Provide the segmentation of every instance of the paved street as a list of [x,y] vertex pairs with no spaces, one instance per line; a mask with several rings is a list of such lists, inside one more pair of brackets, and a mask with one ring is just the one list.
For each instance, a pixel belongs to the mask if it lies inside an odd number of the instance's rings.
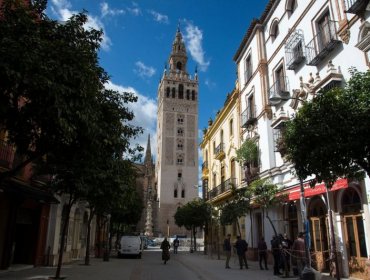
[[[265,271],[261,271],[256,262],[249,262],[250,269],[246,270],[240,270],[235,255],[231,260],[231,269],[224,269],[224,260],[213,259],[200,253],[179,252],[177,255],[171,254],[171,259],[165,266],[161,260],[161,254],[159,250],[148,250],[144,252],[142,259],[118,259],[112,256],[109,262],[104,262],[100,259],[92,259],[90,266],[81,265],[83,261],[78,261],[73,264],[62,266],[62,275],[67,277],[68,280],[113,280],[117,279],[130,280],[174,280],[185,280],[192,279],[208,280],[243,279],[274,280],[283,279],[272,275],[272,270]],[[0,280],[41,280],[55,275],[55,268],[42,267],[32,268],[22,269],[18,271],[0,271]],[[297,278],[289,278],[293,280]]]

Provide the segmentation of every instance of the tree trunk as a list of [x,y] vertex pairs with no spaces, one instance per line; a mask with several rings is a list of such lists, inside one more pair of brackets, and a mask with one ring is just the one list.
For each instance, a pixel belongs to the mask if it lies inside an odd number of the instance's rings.
[[194,253],[197,249],[196,248],[196,228],[194,225],[193,229],[193,233],[194,247],[193,246],[194,249]]
[[240,229],[239,219],[237,218],[236,222],[238,230],[239,236],[241,236],[241,227]]
[[266,217],[270,223],[273,229],[275,236],[277,236],[277,232],[275,227],[273,223],[268,214],[268,212],[266,209]]
[[250,210],[250,225],[251,241],[251,247],[254,248],[254,240],[253,235],[254,237],[253,232],[253,228],[252,224],[253,225],[252,210],[251,208]]
[[87,228],[86,246],[85,263],[85,265],[90,265],[90,241],[91,227],[91,223],[94,216],[94,212],[92,209],[90,212],[90,215],[88,219]]
[[58,263],[56,272],[55,279],[60,279],[60,275],[63,257],[64,247],[66,239],[65,241],[65,239],[68,227],[71,208],[73,204],[72,194],[70,197],[68,204],[65,206],[67,206],[66,211],[66,215],[62,230],[61,241],[59,255],[58,259]]

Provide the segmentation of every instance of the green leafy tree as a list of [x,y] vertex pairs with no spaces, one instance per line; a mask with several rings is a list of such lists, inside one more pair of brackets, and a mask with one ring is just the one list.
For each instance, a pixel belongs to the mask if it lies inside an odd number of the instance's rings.
[[236,150],[236,154],[237,156],[236,158],[238,162],[242,164],[246,164],[249,167],[257,165],[259,156],[259,152],[257,144],[251,139],[246,139],[243,143],[240,148]]
[[367,136],[370,132],[370,98],[368,93],[370,89],[370,72],[360,73],[353,69],[351,71],[352,76],[344,88],[335,88],[329,91],[320,93],[310,102],[304,103],[297,113],[294,119],[287,122],[283,136],[284,145],[286,149],[287,159],[294,163],[297,175],[302,179],[314,175],[318,182],[324,181],[329,189],[339,177],[361,177],[360,167],[370,175],[370,142]]
[[240,237],[241,235],[241,230],[239,222],[239,218],[244,217],[251,207],[251,199],[252,197],[250,192],[243,189],[238,190],[233,190],[233,199],[228,201],[221,207],[221,211],[220,220],[221,225],[228,225],[236,223],[238,230]]
[[286,201],[286,195],[279,194],[279,187],[271,182],[267,179],[256,179],[248,186],[249,190],[253,195],[253,204],[257,205],[262,208],[263,214],[269,222],[273,230],[275,235],[277,235],[276,229],[269,215],[269,211],[272,207],[276,207]]
[[196,234],[196,228],[205,226],[207,222],[211,220],[211,209],[210,205],[203,200],[199,199],[196,199],[190,202],[189,202],[183,206],[178,208],[174,216],[176,225],[180,227],[184,226],[188,230],[190,230],[194,239],[194,243],[193,247],[196,251],[196,242],[195,238]]

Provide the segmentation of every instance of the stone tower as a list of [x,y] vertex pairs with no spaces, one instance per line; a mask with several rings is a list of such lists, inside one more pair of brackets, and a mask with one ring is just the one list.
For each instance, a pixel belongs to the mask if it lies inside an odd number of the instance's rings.
[[179,27],[172,45],[172,50],[168,60],[169,70],[166,66],[158,88],[157,138],[156,176],[157,186],[156,186],[159,204],[157,220],[158,232],[164,236],[183,235],[188,234],[184,228],[179,228],[175,225],[174,216],[178,207],[185,204],[198,196],[198,145],[197,141],[198,133],[198,77],[196,71],[193,79],[187,72],[187,55],[185,46]]

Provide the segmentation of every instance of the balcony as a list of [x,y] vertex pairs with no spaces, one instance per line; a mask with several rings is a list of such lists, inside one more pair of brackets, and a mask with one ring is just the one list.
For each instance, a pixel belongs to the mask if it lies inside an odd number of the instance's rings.
[[[269,92],[269,98],[270,102],[272,105],[276,105],[277,104],[273,101],[279,99],[279,101],[280,103],[282,99],[287,98],[288,98],[290,94],[289,91],[289,85],[288,78],[285,76],[282,77],[284,78],[279,79],[270,87]],[[278,97],[280,98],[275,98]]]
[[241,115],[241,122],[242,128],[246,128],[251,125],[255,124],[257,122],[256,113],[256,106],[251,105],[249,106],[248,106],[246,110],[245,109]]
[[208,175],[209,174],[208,161],[204,161],[202,165],[202,176],[204,177]]
[[287,64],[287,69],[291,70],[295,70],[305,59],[304,44],[304,39],[302,30],[298,30],[293,33],[292,34],[287,41],[285,47],[286,58]]
[[237,188],[236,182],[236,178],[230,178],[225,181],[224,181],[219,185],[208,192],[208,195],[209,199],[213,199],[220,195],[224,194],[233,188]]
[[363,15],[369,2],[369,0],[345,0],[346,13],[350,13],[359,15]]
[[224,143],[221,143],[216,147],[215,152],[215,156],[214,154],[215,159],[220,160],[224,159],[225,158]]
[[316,66],[334,49],[342,42],[338,39],[336,27],[336,21],[329,21],[314,37],[306,46],[307,60],[307,65]]

